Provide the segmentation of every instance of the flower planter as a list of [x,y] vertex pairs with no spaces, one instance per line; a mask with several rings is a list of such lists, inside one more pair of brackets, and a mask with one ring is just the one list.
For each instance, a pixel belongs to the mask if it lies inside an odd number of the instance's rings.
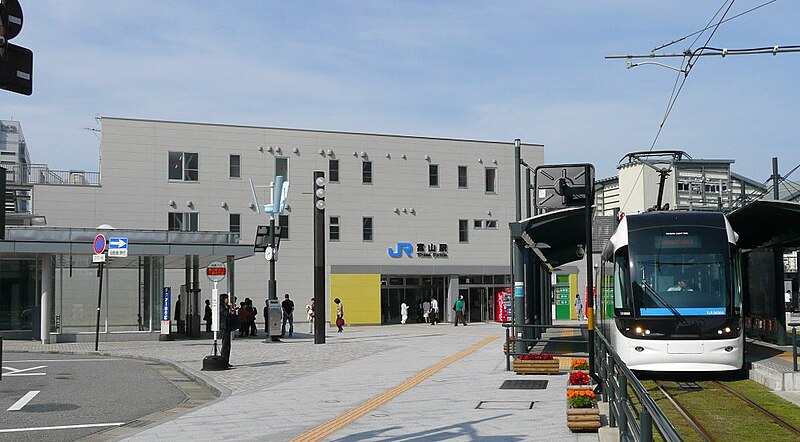
[[596,402],[592,408],[574,408],[568,407],[567,412],[567,425],[570,430],[574,432],[582,431],[591,432],[596,432],[600,427],[600,415]]
[[558,359],[548,360],[523,360],[515,359],[513,362],[512,369],[518,374],[558,374],[560,368]]

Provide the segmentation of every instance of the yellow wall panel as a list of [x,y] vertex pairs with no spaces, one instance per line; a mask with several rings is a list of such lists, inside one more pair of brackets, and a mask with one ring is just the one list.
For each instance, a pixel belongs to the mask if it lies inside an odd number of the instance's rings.
[[569,274],[570,296],[570,319],[583,319],[581,318],[577,318],[577,313],[575,307],[575,298],[578,293],[578,287],[577,274]]
[[336,304],[333,303],[333,299],[338,298],[343,302],[345,324],[381,324],[380,308],[381,296],[380,274],[331,274],[330,279],[330,300],[330,320],[332,324],[336,319]]

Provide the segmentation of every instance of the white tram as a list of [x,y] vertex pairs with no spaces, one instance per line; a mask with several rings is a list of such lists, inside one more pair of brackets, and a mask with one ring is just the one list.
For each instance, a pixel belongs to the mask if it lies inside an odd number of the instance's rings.
[[596,324],[630,369],[648,371],[704,372],[742,369],[744,354],[744,339],[741,304],[741,255],[736,245],[738,237],[722,213],[673,211],[644,213],[624,217],[603,252],[596,301]]

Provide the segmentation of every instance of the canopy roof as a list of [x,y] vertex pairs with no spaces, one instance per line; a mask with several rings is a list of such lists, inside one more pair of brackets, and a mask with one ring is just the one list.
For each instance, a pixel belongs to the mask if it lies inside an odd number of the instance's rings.
[[747,249],[762,247],[800,248],[800,203],[786,201],[760,200],[751,203],[744,207],[730,213],[728,217],[731,226],[739,235],[738,246]]
[[523,234],[527,234],[533,244],[532,248],[537,255],[541,254],[551,266],[556,267],[562,264],[575,261],[579,259],[576,253],[578,245],[586,245],[585,226],[585,215],[586,211],[584,207],[576,207],[544,213],[515,223],[510,223],[512,236],[517,237],[523,237]]

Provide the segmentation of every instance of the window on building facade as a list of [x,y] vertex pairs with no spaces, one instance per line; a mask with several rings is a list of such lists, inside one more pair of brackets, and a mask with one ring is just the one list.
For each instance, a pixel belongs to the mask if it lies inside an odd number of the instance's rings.
[[463,243],[467,243],[468,241],[468,220],[464,219],[460,219],[462,220],[459,220],[459,242]]
[[482,220],[477,219],[473,220],[473,228],[476,229],[483,229],[483,220]]
[[362,161],[362,184],[372,184],[372,161]]
[[429,186],[432,187],[438,187],[439,185],[439,166],[434,164],[430,164],[429,167]]
[[281,232],[280,234],[280,238],[283,239],[289,239],[289,216],[287,215],[279,215],[279,224]]
[[486,220],[485,223],[485,228],[488,229],[497,229],[497,220]]
[[485,168],[485,191],[488,193],[496,193],[497,168]]
[[168,176],[169,180],[182,181],[198,181],[199,176],[198,169],[198,153],[182,152],[169,152],[168,154],[168,165],[169,169]]
[[339,182],[339,160],[333,159],[329,159],[329,181],[334,183]]
[[237,214],[231,213],[229,216],[229,229],[230,233],[241,233],[241,214]]
[[235,155],[231,154],[233,155],[229,155],[229,178],[241,178],[241,162],[240,155]]
[[289,179],[288,172],[288,158],[276,157],[275,160],[275,176],[283,176],[286,181],[290,180]]
[[340,241],[340,235],[339,216],[330,216],[329,223],[329,241]]
[[373,241],[373,217],[362,217],[362,241]]
[[193,232],[198,231],[198,213],[169,212],[168,215],[168,230],[173,231],[178,231]]
[[677,190],[680,191],[689,191],[690,189],[690,183],[681,181],[677,183]]
[[461,188],[467,188],[468,186],[467,175],[467,166],[458,166],[458,187]]

